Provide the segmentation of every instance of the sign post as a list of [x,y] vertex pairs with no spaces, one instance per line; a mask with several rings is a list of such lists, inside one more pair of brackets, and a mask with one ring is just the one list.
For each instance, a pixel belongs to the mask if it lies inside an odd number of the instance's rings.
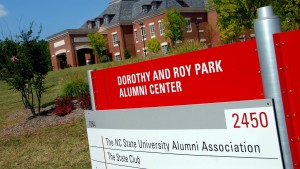
[[288,137],[285,120],[284,111],[280,86],[277,65],[275,52],[273,40],[273,34],[281,32],[280,20],[279,16],[274,16],[273,10],[271,6],[266,6],[268,7],[263,7],[258,9],[258,19],[254,20],[254,25],[259,56],[260,65],[261,69],[264,92],[265,98],[274,99],[276,114],[280,136],[280,140],[282,147],[284,161],[286,169],[293,169],[293,164],[291,159],[291,155]]

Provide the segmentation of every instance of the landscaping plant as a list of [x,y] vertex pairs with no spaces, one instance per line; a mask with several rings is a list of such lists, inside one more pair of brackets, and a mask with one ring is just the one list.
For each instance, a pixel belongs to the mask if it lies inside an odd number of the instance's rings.
[[147,46],[148,50],[154,54],[155,55],[157,55],[161,47],[160,41],[156,38],[153,38],[149,40],[147,44]]
[[74,108],[73,99],[75,98],[68,96],[64,96],[66,97],[58,97],[60,98],[56,99],[55,104],[56,107],[54,111],[52,112],[56,115],[60,116],[64,116],[71,113]]
[[87,110],[91,110],[92,109],[91,102],[90,93],[85,93],[87,94],[81,94],[83,95],[79,96],[78,103],[80,108]]
[[[33,35],[32,23],[28,31],[22,31],[14,40],[12,37],[8,38],[8,37],[3,40],[0,40],[0,80],[4,81],[10,86],[12,90],[18,91],[21,95],[22,101],[25,107],[30,110],[33,116],[39,115],[41,111],[41,104],[42,94],[46,91],[45,80],[47,74],[50,69],[49,65],[50,59],[48,44],[43,40],[39,40],[40,30],[37,36]],[[37,110],[34,108],[37,107]]]
[[73,77],[68,81],[66,82],[63,88],[63,96],[78,97],[81,95],[89,92],[89,86],[87,82],[83,79],[79,77]]

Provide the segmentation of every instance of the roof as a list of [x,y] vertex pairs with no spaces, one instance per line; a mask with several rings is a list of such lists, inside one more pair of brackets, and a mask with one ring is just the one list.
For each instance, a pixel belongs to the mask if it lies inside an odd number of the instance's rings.
[[[108,28],[115,25],[124,23],[129,24],[127,23],[132,24],[134,21],[147,16],[150,15],[159,14],[167,9],[174,8],[182,9],[183,11],[188,8],[197,10],[200,9],[205,10],[205,6],[206,0],[111,0],[108,7],[100,14],[96,17],[88,21],[95,21],[98,17],[103,19],[108,16],[110,20],[108,24],[102,23],[104,24],[100,27],[107,28]],[[142,6],[152,5],[152,3],[158,3],[157,9],[148,8],[150,9],[147,13],[143,13],[142,10]],[[87,21],[78,29],[86,29],[88,28]],[[60,33],[63,33],[63,31],[51,36],[50,37],[50,38]]]
[[[109,23],[110,24],[103,25],[105,26],[114,25],[119,22],[122,21],[133,21],[138,18],[148,14],[152,14],[158,11],[169,8],[186,8],[181,5],[177,0],[111,0],[108,7],[99,15],[94,19],[99,18],[104,18],[105,15],[114,15]],[[184,3],[190,8],[200,8],[205,9],[205,4],[206,0],[180,0]],[[150,9],[147,14],[142,13],[142,6],[146,5],[150,5],[154,2],[158,2],[159,4],[158,8],[153,10],[154,9]],[[81,26],[81,28],[87,28],[87,27],[86,23]]]
[[64,30],[55,34],[52,35],[46,38],[49,41],[53,39],[55,39],[63,36],[68,34],[70,35],[79,34],[83,34],[94,33],[98,31],[95,29],[67,29],[65,30]]

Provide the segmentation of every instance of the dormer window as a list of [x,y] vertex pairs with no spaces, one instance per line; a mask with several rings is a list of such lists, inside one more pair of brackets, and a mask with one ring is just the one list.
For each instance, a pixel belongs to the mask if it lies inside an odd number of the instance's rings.
[[146,6],[142,8],[142,12],[144,13],[148,13],[147,7]]
[[101,24],[100,18],[97,18],[95,22],[95,24],[96,28],[100,28]]
[[92,29],[93,28],[93,24],[92,21],[87,21],[87,27],[88,29]]
[[115,15],[116,14],[105,14],[103,17],[103,23],[105,24],[109,24],[113,19]]
[[155,0],[153,3],[152,1],[152,10],[156,10],[157,8],[157,4]]
[[109,23],[109,19],[108,15],[105,15],[104,18],[104,24],[108,24]]
[[162,2],[162,1],[153,0],[151,3],[152,8],[151,6],[152,10],[157,10]]
[[142,13],[146,14],[147,13],[148,13],[151,8],[151,5],[143,5],[142,8]]

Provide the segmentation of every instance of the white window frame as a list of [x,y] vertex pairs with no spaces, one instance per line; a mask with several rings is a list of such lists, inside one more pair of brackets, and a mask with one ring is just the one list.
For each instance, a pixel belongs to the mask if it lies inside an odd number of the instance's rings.
[[[122,59],[120,53],[121,52],[118,52],[114,54],[115,58],[115,61],[121,61]],[[117,59],[117,56],[119,56],[119,59]]]
[[100,28],[100,20],[96,20],[96,28]]
[[112,38],[113,44],[114,46],[118,46],[117,40],[118,42],[117,32],[113,32],[112,34]]
[[199,32],[202,33],[204,32],[204,30],[200,28],[201,26],[201,25],[203,18],[201,17],[197,17],[198,22],[199,20]]
[[160,36],[163,36],[165,33],[165,27],[162,21],[160,20],[159,19],[158,24],[159,24]]
[[139,41],[139,39],[137,29],[134,29],[135,42],[138,43]]
[[151,38],[155,38],[156,36],[155,30],[155,26],[153,22],[149,24],[149,26]]
[[92,23],[90,21],[87,26],[89,28],[87,29],[92,29]]
[[167,53],[167,51],[164,53],[163,48],[164,46],[168,46],[168,42],[164,42],[162,43],[161,44],[162,54],[165,54]]
[[141,28],[141,33],[142,41],[146,41],[147,39],[146,28],[144,24]]
[[104,24],[109,24],[109,20],[108,16],[105,16],[104,19]]
[[144,57],[149,56],[149,51],[148,53],[147,47],[143,48],[142,47],[143,55],[146,56]]
[[[191,19],[192,18],[185,18],[186,22],[185,24],[186,26],[186,32],[192,32]],[[189,20],[189,25],[187,24],[188,22]]]

